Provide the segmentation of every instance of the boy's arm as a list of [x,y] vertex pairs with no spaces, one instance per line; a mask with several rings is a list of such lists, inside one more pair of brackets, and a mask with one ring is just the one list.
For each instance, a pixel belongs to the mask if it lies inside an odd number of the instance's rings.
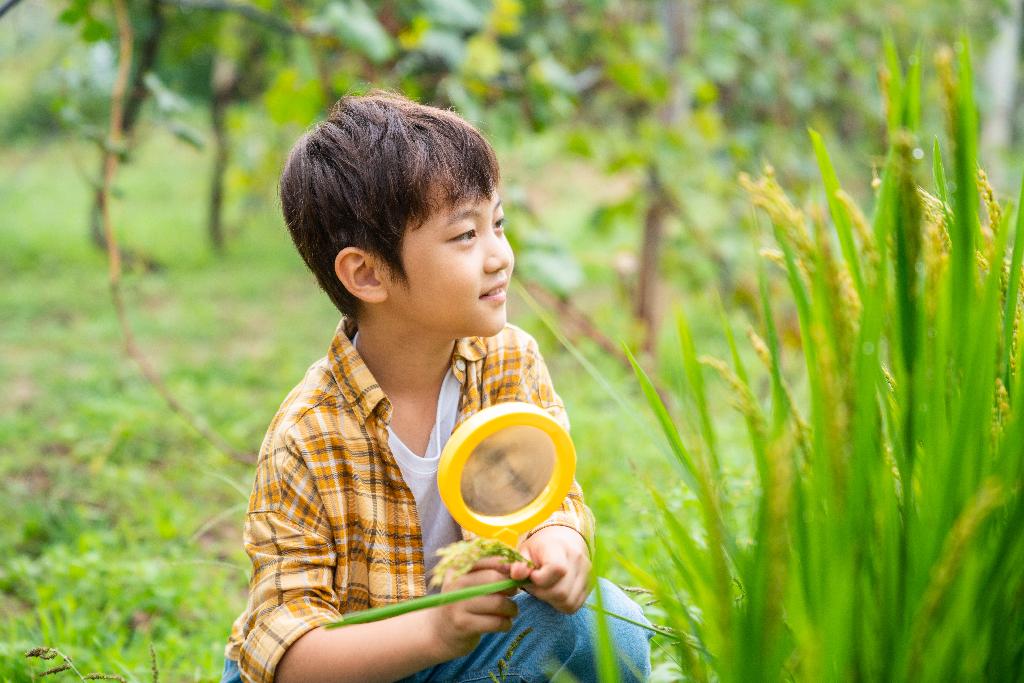
[[270,451],[261,453],[244,529],[244,546],[252,564],[252,575],[250,579],[248,617],[244,625],[238,664],[245,682],[271,683],[278,663],[292,643],[312,629],[337,619],[339,599],[334,585],[335,568],[345,563],[345,557],[338,557],[318,490],[294,443],[285,435],[275,435],[263,446]]
[[331,526],[318,489],[295,438],[287,433],[272,435],[265,444],[258,465],[244,530],[245,550],[250,557],[253,571],[249,589],[249,606],[237,663],[245,683],[270,683],[274,681],[359,680],[394,680],[444,661],[437,642],[437,628],[426,629],[425,612],[339,630],[325,630],[324,625],[338,620],[344,607],[344,585],[340,596],[335,584],[336,571],[346,576],[346,553],[338,553]]
[[321,627],[307,632],[290,646],[277,666],[276,683],[293,683],[394,681],[447,660],[437,649],[437,640],[430,635],[428,610],[421,610],[376,622],[347,626],[343,629],[329,630]]
[[[276,681],[284,683],[395,681],[440,663],[469,654],[478,644],[483,633],[509,631],[518,610],[511,597],[517,590],[513,587],[501,593],[481,596],[372,623],[353,625],[336,630],[320,628],[307,632],[288,649],[278,666]],[[456,578],[446,577],[442,592],[508,579],[508,568],[502,559],[493,557],[479,560],[470,572]]]
[[[529,337],[525,352],[522,385],[527,395],[524,400],[544,408],[569,431],[570,426],[568,417],[562,401],[555,391],[549,372],[534,339]],[[574,479],[571,487],[560,508],[527,534],[528,539],[542,529],[556,525],[569,527],[578,532],[586,541],[588,553],[592,554],[595,525],[594,515],[584,502],[583,494],[578,482]]]
[[445,653],[429,614],[430,610],[424,610],[373,623],[348,626],[343,629],[329,630],[322,625],[338,620],[340,614],[332,605],[333,556],[307,532],[297,527],[289,527],[277,513],[255,513],[256,517],[270,516],[272,526],[256,532],[271,534],[262,544],[246,546],[253,549],[254,575],[250,599],[260,606],[247,631],[241,649],[239,667],[245,682],[312,683],[319,681],[390,681],[397,680],[450,659],[452,655]]

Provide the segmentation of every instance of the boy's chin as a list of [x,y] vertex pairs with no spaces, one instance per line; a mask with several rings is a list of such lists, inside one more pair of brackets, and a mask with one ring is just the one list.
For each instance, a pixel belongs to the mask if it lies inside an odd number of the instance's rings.
[[499,334],[504,328],[507,322],[506,316],[501,316],[499,320],[496,316],[494,320],[482,321],[480,325],[475,326],[474,331],[469,336],[490,337]]

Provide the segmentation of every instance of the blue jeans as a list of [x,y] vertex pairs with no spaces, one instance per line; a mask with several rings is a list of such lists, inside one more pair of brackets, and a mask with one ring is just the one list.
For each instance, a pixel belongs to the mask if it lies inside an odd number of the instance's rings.
[[[515,638],[528,627],[534,628],[523,639],[510,659],[505,674],[504,683],[530,683],[550,680],[554,675],[568,673],[583,683],[597,681],[595,621],[596,613],[585,607],[572,615],[563,614],[522,590],[513,597],[520,611],[510,631],[484,634],[478,646],[468,655],[439,664],[402,679],[401,683],[458,683],[489,682],[491,672],[501,681],[498,664]],[[650,640],[653,632],[614,618],[608,618],[607,622],[613,641],[621,679],[625,681],[645,681],[650,675]],[[638,605],[613,584],[604,579],[599,580],[605,610],[644,624],[650,624]],[[236,661],[226,660],[221,683],[240,683],[240,675]],[[586,601],[593,605],[595,596],[592,592]]]

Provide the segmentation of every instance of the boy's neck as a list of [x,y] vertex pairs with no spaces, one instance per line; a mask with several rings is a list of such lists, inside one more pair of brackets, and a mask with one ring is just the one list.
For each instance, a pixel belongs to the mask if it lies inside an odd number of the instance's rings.
[[430,397],[436,400],[437,394],[449,367],[455,343],[454,339],[425,337],[422,329],[414,329],[386,324],[382,321],[365,320],[359,322],[357,350],[368,368],[388,398]]

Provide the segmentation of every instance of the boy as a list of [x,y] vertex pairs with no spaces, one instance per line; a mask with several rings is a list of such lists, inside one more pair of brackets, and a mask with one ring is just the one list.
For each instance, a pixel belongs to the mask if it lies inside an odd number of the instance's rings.
[[[436,480],[437,458],[455,425],[492,403],[517,400],[537,404],[569,424],[533,338],[506,322],[505,298],[515,259],[503,231],[498,165],[491,147],[475,129],[453,113],[417,104],[397,95],[376,93],[339,100],[327,120],[306,133],[291,150],[280,180],[282,211],[295,246],[343,317],[326,357],[313,365],[278,410],[263,441],[245,526],[245,546],[253,564],[248,606],[234,624],[226,652],[224,681],[297,681],[486,680],[516,634],[533,626],[509,663],[512,680],[546,680],[546,671],[563,670],[585,681],[594,677],[593,614],[581,607],[587,598],[593,518],[575,481],[560,510],[526,536],[519,549],[538,566],[483,560],[460,579],[444,581],[443,591],[510,578],[531,578],[524,594],[514,590],[334,631],[321,628],[343,613],[421,596],[438,547],[467,537],[440,502]],[[626,677],[641,678],[649,672],[649,632],[613,619],[611,625]],[[600,582],[606,609],[644,623],[641,610],[610,583]]]

